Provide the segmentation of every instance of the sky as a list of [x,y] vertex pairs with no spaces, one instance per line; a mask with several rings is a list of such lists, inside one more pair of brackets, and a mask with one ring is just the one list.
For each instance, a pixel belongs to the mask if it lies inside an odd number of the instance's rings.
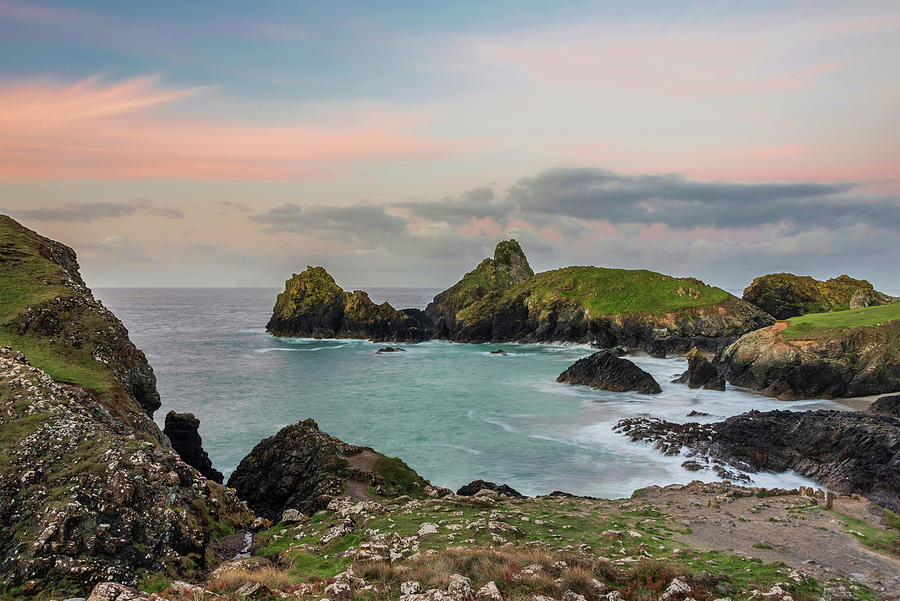
[[848,272],[884,290],[900,290],[900,7],[896,2],[767,1],[629,2],[466,1],[148,2],[0,0],[0,211],[77,250],[85,279],[93,286],[276,286],[308,265],[323,265],[346,287],[397,286],[446,287],[490,253],[499,239],[518,238],[536,272],[574,264],[646,269],[696,277],[728,289],[741,289],[760,274],[785,271],[825,278]]

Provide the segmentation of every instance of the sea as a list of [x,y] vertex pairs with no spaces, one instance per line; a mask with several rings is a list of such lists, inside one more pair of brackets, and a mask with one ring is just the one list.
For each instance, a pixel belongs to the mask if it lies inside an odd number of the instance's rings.
[[[454,489],[477,478],[507,484],[529,496],[560,490],[575,494],[611,498],[625,497],[642,486],[717,479],[711,471],[690,472],[680,466],[687,457],[670,457],[613,431],[614,423],[625,417],[653,416],[676,422],[715,421],[750,410],[846,408],[838,403],[823,400],[783,402],[729,385],[726,391],[693,390],[670,382],[687,368],[684,357],[653,358],[642,354],[628,357],[660,382],[663,394],[612,393],[555,382],[557,376],[575,361],[595,351],[584,344],[463,344],[439,341],[399,345],[405,352],[376,354],[383,345],[361,340],[327,340],[271,337],[265,330],[278,290],[266,288],[101,288],[93,291],[125,324],[134,343],[146,353],[157,377],[162,406],[154,415],[161,428],[167,411],[190,412],[200,418],[200,435],[215,467],[228,476],[259,441],[287,426],[312,417],[322,430],[350,443],[369,446],[387,455],[399,457],[434,484]],[[368,288],[371,299],[398,307],[425,307],[438,289]],[[750,474],[754,484],[771,488],[816,484],[793,472]],[[708,417],[687,417],[691,411],[709,413]],[[501,347],[507,355],[490,354]]]

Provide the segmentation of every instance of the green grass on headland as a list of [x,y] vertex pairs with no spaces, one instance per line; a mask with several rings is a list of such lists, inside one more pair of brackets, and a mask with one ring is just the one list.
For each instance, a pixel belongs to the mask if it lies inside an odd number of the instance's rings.
[[716,305],[730,298],[730,294],[719,288],[709,286],[694,278],[678,278],[646,270],[633,270],[583,266],[574,266],[541,273],[515,286],[502,296],[511,298],[526,293],[539,305],[551,305],[560,300],[580,302],[592,316],[631,314],[656,314],[688,308]]
[[819,339],[833,336],[841,331],[859,327],[881,325],[893,320],[900,319],[900,302],[887,305],[824,313],[809,314],[788,319],[788,326],[783,333],[786,339]]

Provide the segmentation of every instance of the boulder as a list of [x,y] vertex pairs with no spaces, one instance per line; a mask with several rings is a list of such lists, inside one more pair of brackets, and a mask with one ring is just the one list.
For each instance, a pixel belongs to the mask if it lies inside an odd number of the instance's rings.
[[380,348],[376,351],[376,354],[389,353],[401,352],[405,352],[405,349],[398,347],[394,347],[388,346]]
[[380,490],[383,497],[393,498],[405,495],[423,498],[425,487],[430,484],[399,459],[387,457],[367,447],[351,445],[321,431],[314,420],[308,419],[297,424],[285,427],[276,434],[261,441],[240,463],[227,482],[256,514],[276,522],[287,509],[296,509],[309,515],[326,508],[331,500],[346,493],[352,497],[364,501],[372,500],[370,490]]
[[900,419],[900,395],[891,395],[882,397],[873,402],[868,408],[868,412],[883,415],[894,417]]
[[687,353],[688,365],[688,370],[684,372],[681,376],[672,382],[686,384],[689,388],[694,389],[700,388],[725,391],[725,380],[720,376],[715,368],[698,349],[694,348]]
[[744,471],[781,471],[792,470],[815,480],[837,493],[865,495],[873,501],[896,512],[900,511],[900,422],[890,417],[862,412],[825,410],[813,411],[776,411],[765,412],[753,411],[711,424],[686,423],[678,424],[652,418],[633,418],[619,421],[614,428],[636,441],[649,442],[662,452],[671,455],[678,455],[684,450],[692,456],[703,455],[729,464]]
[[613,354],[605,351],[600,351],[577,361],[567,369],[557,378],[557,382],[589,386],[596,389],[607,390],[618,392],[634,391],[646,394],[658,394],[662,392],[660,386],[651,375],[628,360],[617,357]]
[[207,478],[221,484],[224,478],[222,473],[212,467],[212,462],[202,446],[202,440],[199,434],[199,420],[192,413],[178,413],[171,411],[166,415],[164,433],[169,439],[175,452],[188,464],[196,469]]
[[459,488],[456,494],[462,496],[473,496],[483,490],[488,490],[514,498],[527,498],[527,497],[509,486],[504,484],[499,485],[495,483],[482,480],[479,479],[471,482]]

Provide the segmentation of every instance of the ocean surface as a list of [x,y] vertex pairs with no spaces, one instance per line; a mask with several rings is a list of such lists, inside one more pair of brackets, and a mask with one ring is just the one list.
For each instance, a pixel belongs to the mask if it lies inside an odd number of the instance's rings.
[[[322,430],[351,443],[371,446],[389,456],[398,456],[434,484],[454,488],[477,478],[508,484],[530,496],[560,490],[585,495],[620,498],[645,485],[717,479],[711,471],[689,472],[680,466],[685,457],[665,457],[646,444],[635,443],[611,430],[617,419],[648,414],[673,421],[713,421],[750,410],[844,408],[831,401],[782,402],[729,386],[726,392],[695,390],[669,382],[686,369],[686,359],[637,356],[629,358],[656,378],[664,392],[659,395],[612,393],[555,383],[555,379],[570,363],[593,352],[588,346],[497,344],[471,345],[435,341],[401,345],[407,352],[375,354],[382,345],[360,340],[275,339],[264,332],[278,290],[253,288],[219,289],[98,289],[93,291],[126,325],[135,344],[145,351],[157,377],[163,406],[154,414],[161,428],[167,411],[192,412],[201,420],[200,433],[214,466],[228,476],[258,442],[283,427],[308,418],[316,419]],[[437,291],[430,289],[368,288],[374,302],[389,301],[394,307],[424,307]],[[794,473],[751,475],[758,485],[790,487],[814,483]],[[692,410],[710,413],[710,418],[686,418]],[[490,355],[497,348],[504,348],[508,356]]]

